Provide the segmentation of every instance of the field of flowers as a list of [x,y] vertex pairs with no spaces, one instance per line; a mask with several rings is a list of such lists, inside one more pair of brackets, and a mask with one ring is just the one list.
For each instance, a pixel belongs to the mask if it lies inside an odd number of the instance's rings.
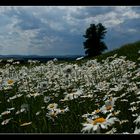
[[[139,134],[140,132],[140,65],[135,62],[129,60],[124,56],[119,56],[115,55],[108,57],[100,62],[96,59],[88,60],[82,63],[76,63],[80,60],[75,61],[75,63],[66,62],[60,63],[55,59],[45,63],[41,63],[37,61],[28,61],[28,65],[21,65],[18,61],[8,60],[5,64],[0,66],[0,133],[96,133],[115,134],[113,133],[126,134],[132,133]],[[138,57],[138,63],[140,60]]]

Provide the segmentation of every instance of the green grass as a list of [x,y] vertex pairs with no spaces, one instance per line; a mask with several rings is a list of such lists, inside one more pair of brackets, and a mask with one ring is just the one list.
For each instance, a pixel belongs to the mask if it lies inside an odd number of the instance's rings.
[[[106,58],[115,54],[117,54],[119,56],[126,56],[126,59],[133,61],[138,62],[137,58],[140,57],[140,53],[139,55],[138,52],[140,49],[140,41],[136,41],[138,42],[131,43],[124,45],[119,48],[109,52],[103,54],[95,57],[89,58],[91,59],[97,59],[99,61],[106,59]],[[90,59],[88,58],[86,58],[85,59],[78,61],[80,62],[84,62]]]

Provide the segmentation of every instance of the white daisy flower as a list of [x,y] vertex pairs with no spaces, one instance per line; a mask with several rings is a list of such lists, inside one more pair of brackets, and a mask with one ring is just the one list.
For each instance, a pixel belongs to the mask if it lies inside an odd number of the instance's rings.
[[84,128],[80,131],[83,132],[87,132],[85,131],[90,132],[95,132],[96,130],[97,134],[99,132],[100,134],[100,129],[102,128],[103,129],[107,129],[109,125],[110,127],[112,125],[116,122],[114,121],[120,121],[115,117],[110,118],[110,116],[113,114],[109,114],[106,118],[100,117],[93,120],[91,119],[87,119],[87,122],[85,123],[83,123]]
[[36,111],[36,116],[38,116],[41,112],[42,111],[38,111],[37,113]]
[[1,125],[5,125],[9,123],[9,121],[13,118],[11,118],[4,120],[1,124]]
[[128,100],[126,99],[121,99],[120,101],[124,102],[128,102]]
[[121,120],[119,123],[121,124],[129,122],[129,120]]
[[140,91],[135,94],[140,95]]
[[28,122],[22,124],[19,126],[27,126],[33,123],[31,122],[26,123]]
[[10,86],[14,84],[14,80],[10,79],[7,81],[6,80],[7,84],[8,85]]
[[131,133],[125,132],[121,133],[124,134],[129,134]]
[[49,102],[51,98],[48,96],[44,96],[44,103],[48,103]]
[[137,111],[137,107],[134,106],[130,108],[127,110],[131,110],[133,113],[136,109]]
[[133,117],[137,117],[138,116],[137,112],[136,114],[132,114]]
[[54,103],[52,103],[48,105],[47,108],[48,110],[52,110],[57,108],[58,104]]
[[112,128],[111,130],[105,133],[106,134],[113,134],[117,131],[116,128]]
[[136,104],[136,102],[132,102],[132,103],[129,104],[132,105]]
[[94,128],[93,125],[94,124],[83,123],[83,127],[85,127],[80,131],[84,133],[85,132],[91,133],[90,132],[94,133],[94,131],[98,131],[96,130],[101,128],[97,127],[97,124]]
[[9,111],[15,110],[15,108],[7,108],[8,112]]
[[134,133],[135,134],[140,134],[140,128],[139,130],[136,126]]
[[140,122],[140,117],[139,115],[135,121],[134,119],[134,123],[139,124]]
[[5,111],[1,113],[2,116],[10,114],[12,112],[9,110],[7,111]]

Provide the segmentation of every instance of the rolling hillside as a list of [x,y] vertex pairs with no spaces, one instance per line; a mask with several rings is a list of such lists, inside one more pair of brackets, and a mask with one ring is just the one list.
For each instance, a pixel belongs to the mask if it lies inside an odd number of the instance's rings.
[[98,59],[98,61],[105,59],[110,56],[116,54],[119,56],[126,56],[126,58],[132,61],[138,62],[137,61],[137,59],[140,55],[140,53],[137,52],[140,50],[140,41],[138,41],[133,43],[132,43],[121,46],[119,49],[115,49],[115,50],[109,52],[96,57],[94,58]]

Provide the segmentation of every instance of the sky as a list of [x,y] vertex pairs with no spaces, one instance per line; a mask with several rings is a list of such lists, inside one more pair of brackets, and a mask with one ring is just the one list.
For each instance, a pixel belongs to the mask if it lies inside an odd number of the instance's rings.
[[134,42],[140,40],[140,6],[79,6],[0,6],[0,55],[84,55],[85,53],[83,42],[86,40],[83,36],[86,30],[91,24],[95,24],[102,23],[107,29],[104,41],[108,48],[107,52],[117,48],[123,45]]

